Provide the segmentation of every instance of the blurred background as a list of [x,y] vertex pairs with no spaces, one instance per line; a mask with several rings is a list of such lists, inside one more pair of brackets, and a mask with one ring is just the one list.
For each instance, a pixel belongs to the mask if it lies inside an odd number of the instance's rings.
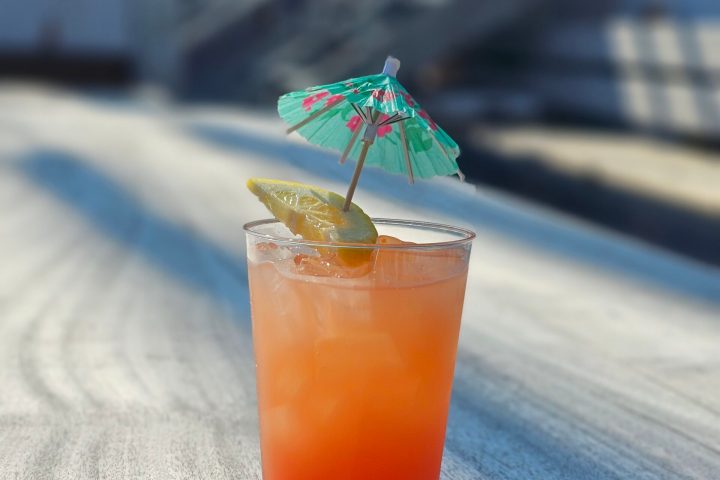
[[[162,105],[164,109],[191,106],[258,112],[258,123],[272,116],[279,93],[379,71],[387,53],[402,60],[399,79],[461,145],[460,165],[469,183],[490,185],[706,263],[720,265],[720,4],[717,0],[606,0],[598,3],[563,0],[377,0],[356,1],[260,0],[0,0],[0,97],[20,113],[37,98],[77,95],[143,104]],[[58,104],[49,104],[48,111],[62,116]],[[14,138],[5,121],[5,140]]]

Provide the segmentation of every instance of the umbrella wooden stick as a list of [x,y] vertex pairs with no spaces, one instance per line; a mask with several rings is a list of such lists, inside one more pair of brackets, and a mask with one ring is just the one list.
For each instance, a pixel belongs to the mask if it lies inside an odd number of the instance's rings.
[[353,176],[345,198],[345,202],[343,207],[343,211],[348,211],[350,206],[352,202],[352,198],[360,176],[361,172],[368,150],[372,143],[372,141],[368,141],[363,139],[363,144],[362,149],[359,156]]
[[361,108],[359,108],[357,104],[351,102],[351,105],[358,115],[363,121],[367,123],[369,121],[366,117],[365,113],[363,112]]
[[361,129],[359,124],[352,135],[351,138],[342,154],[339,160],[339,164],[343,164],[346,160],[356,141]]
[[346,195],[344,204],[343,211],[348,211],[352,202],[352,198],[358,182],[369,147],[373,144],[377,135],[379,114],[373,115],[372,109],[367,107],[368,118],[371,122],[366,124],[362,141],[363,145],[359,156],[353,176]]
[[[447,150],[437,139],[433,134],[431,137],[435,143],[441,150],[447,158],[451,161],[453,160],[453,157],[449,154]],[[461,182],[465,182],[465,175],[458,169],[456,172]]]
[[336,106],[341,102],[346,100],[343,98],[338,98],[338,99],[328,104],[319,110],[315,112],[303,120],[292,126],[287,129],[286,132],[288,134],[300,128],[316,118],[330,109]]
[[435,135],[430,135],[435,144],[438,146],[443,153],[447,159],[452,160],[452,158],[449,154],[444,146],[439,141],[436,137]]
[[407,169],[408,173],[409,183],[414,185],[414,176],[408,148],[405,126],[404,122],[400,122],[399,126],[403,151]]

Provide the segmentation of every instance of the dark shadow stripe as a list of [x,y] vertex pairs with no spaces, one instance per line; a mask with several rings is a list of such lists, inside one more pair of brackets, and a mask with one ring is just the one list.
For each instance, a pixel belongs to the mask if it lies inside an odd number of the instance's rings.
[[239,258],[195,231],[166,219],[149,209],[120,184],[79,157],[58,150],[38,150],[17,161],[17,168],[36,184],[76,211],[93,227],[122,246],[136,252],[151,265],[159,269],[173,278],[205,293],[229,309],[231,314],[249,329],[249,301],[245,258]]

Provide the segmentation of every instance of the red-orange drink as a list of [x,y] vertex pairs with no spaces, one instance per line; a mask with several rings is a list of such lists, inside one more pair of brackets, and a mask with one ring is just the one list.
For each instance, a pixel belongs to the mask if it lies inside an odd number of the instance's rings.
[[[260,423],[263,476],[264,480],[371,480],[437,480],[439,476],[472,233],[440,226],[422,225],[425,233],[434,231],[435,239],[452,240],[443,244],[408,244],[380,245],[370,250],[367,262],[352,268],[336,264],[331,247],[321,246],[321,257],[302,240],[285,241],[277,235],[278,223],[262,223],[248,226],[248,257]],[[417,226],[377,221],[379,231],[395,226],[405,238],[412,239]]]

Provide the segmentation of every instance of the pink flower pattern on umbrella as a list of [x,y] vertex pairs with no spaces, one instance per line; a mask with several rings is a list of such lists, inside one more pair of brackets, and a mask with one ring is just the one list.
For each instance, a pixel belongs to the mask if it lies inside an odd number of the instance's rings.
[[323,91],[313,95],[309,96],[302,100],[302,107],[307,111],[311,111],[312,105],[316,103],[329,95],[329,91]]
[[326,100],[325,105],[330,105],[340,101],[341,100],[345,98],[345,96],[341,94],[337,94],[331,96]]
[[395,96],[394,92],[390,90],[379,89],[375,89],[370,96],[374,99],[383,102],[387,102],[393,100]]
[[408,106],[412,108],[413,107],[416,105],[410,94],[406,92],[401,92],[401,95],[404,99]]
[[[378,137],[382,137],[392,131],[392,125],[384,125],[377,128],[377,135]],[[389,118],[389,116],[388,115],[383,113],[379,118],[379,122],[381,123]]]
[[[363,123],[361,117],[358,115],[354,115],[346,124],[348,129],[353,132]],[[392,125],[384,125],[378,127],[377,132],[377,137],[382,137],[392,131]],[[390,117],[383,113],[379,119],[380,123],[388,118]]]
[[377,130],[377,135],[378,137],[382,137],[392,131],[392,125],[383,125],[385,126],[380,126]]
[[362,122],[362,118],[358,115],[354,115],[346,124],[346,125],[350,131],[355,132],[355,130],[359,127]]

